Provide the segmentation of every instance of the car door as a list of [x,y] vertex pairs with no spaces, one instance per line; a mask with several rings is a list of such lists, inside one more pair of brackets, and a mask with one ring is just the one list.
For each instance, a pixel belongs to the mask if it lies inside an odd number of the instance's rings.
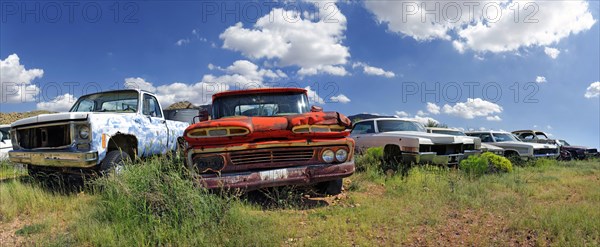
[[158,154],[165,154],[168,149],[168,132],[166,122],[163,116],[162,111],[157,99],[153,96],[145,93],[143,96],[142,109],[142,120],[144,127],[147,132],[145,133],[144,152],[146,156]]
[[11,139],[9,133],[9,128],[0,128],[0,160],[5,159],[8,157],[8,153],[11,149],[12,151],[12,146]]
[[364,121],[355,124],[351,132],[351,137],[355,140],[356,146],[357,151],[361,151],[367,149],[367,148],[377,146],[373,142],[374,137],[375,133],[375,126],[374,121]]

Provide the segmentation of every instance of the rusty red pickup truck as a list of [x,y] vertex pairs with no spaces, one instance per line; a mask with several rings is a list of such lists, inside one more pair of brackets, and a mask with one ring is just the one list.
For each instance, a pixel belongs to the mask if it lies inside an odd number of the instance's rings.
[[213,95],[210,112],[201,113],[199,122],[191,125],[184,131],[186,163],[196,181],[208,189],[225,188],[239,188],[247,191],[270,187],[295,185],[304,186],[314,186],[319,192],[327,194],[340,194],[342,189],[342,179],[353,174],[355,170],[353,152],[355,143],[349,136],[350,120],[345,116],[336,112],[323,112],[322,108],[314,106],[310,108],[306,90],[298,88],[263,88],[223,92]]

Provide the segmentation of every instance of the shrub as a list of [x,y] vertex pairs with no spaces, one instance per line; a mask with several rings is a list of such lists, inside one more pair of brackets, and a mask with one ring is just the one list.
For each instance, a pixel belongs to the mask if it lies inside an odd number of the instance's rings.
[[174,163],[162,158],[154,158],[140,164],[133,164],[128,166],[123,173],[116,176],[102,178],[95,181],[93,187],[98,196],[99,207],[86,224],[102,228],[109,226],[110,233],[103,236],[99,236],[85,231],[80,237],[94,245],[102,243],[109,245],[117,244],[122,245],[169,245],[183,241],[192,245],[198,244],[203,245],[202,241],[209,241],[209,237],[219,230],[224,224],[223,220],[228,218],[231,201],[221,196],[208,193],[204,190],[195,186],[191,180],[184,178],[181,163]]
[[356,170],[360,172],[363,172],[372,169],[372,168],[379,169],[378,167],[382,160],[383,156],[383,147],[372,147],[364,151],[362,155],[357,155],[355,161]]
[[482,175],[488,173],[511,172],[513,171],[512,163],[505,157],[499,156],[489,152],[486,152],[480,155],[473,155],[465,159],[460,162],[460,169],[470,174],[478,175]]
[[548,158],[539,158],[535,159],[529,160],[526,162],[524,162],[523,166],[534,167],[544,167],[556,165],[558,164],[558,161],[554,159]]

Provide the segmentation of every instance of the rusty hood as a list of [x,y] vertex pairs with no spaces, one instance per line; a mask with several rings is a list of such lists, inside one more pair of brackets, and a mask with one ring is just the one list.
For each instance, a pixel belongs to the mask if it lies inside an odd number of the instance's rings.
[[[317,138],[321,139],[347,137],[350,132],[338,129],[342,127],[346,129],[351,127],[351,121],[345,116],[337,112],[310,112],[302,114],[283,116],[261,117],[254,117],[238,116],[200,122],[189,126],[184,133],[184,137],[189,144],[193,146],[220,145],[238,143],[244,143],[263,140],[287,140],[310,139]],[[192,137],[187,134],[192,131],[200,129],[210,129],[229,128],[232,127],[244,128],[248,130],[246,135],[214,137]],[[296,133],[292,130],[296,127],[302,126],[329,126],[336,127],[338,130],[326,132],[318,132]]]

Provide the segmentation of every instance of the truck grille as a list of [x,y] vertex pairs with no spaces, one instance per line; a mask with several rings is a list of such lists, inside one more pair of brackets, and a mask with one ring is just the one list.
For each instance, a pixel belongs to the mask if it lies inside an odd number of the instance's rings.
[[587,148],[586,153],[592,153],[593,154],[597,153],[597,149],[588,149]]
[[37,127],[18,130],[17,133],[18,145],[23,148],[27,149],[42,148],[50,148],[66,146],[71,144],[71,136],[70,131],[69,124],[62,125],[57,125],[41,127]]
[[555,149],[548,148],[545,148],[541,149],[535,149],[534,151],[534,155],[551,154],[556,154],[557,152],[557,150]]
[[244,151],[235,151],[230,153],[230,158],[233,165],[242,165],[262,163],[268,163],[291,162],[289,161],[299,162],[308,161],[312,159],[314,155],[314,149],[306,148],[294,148],[292,149],[288,148],[286,149],[274,149],[266,150]]

